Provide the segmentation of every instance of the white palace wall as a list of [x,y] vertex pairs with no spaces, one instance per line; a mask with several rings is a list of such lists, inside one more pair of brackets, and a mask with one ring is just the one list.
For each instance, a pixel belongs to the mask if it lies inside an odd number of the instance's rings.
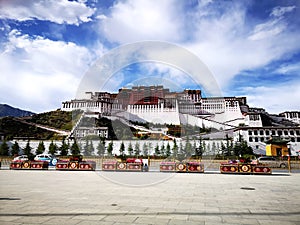
[[178,125],[180,124],[179,114],[177,108],[164,108],[163,105],[155,106],[157,105],[128,105],[127,112],[136,115],[141,118],[145,120],[154,123],[166,124],[164,123]]

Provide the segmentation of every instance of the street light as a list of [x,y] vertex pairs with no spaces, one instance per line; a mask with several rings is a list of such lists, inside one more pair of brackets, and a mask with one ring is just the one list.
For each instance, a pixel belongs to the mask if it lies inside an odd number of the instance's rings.
[[290,143],[287,143],[288,151],[288,169],[290,174],[291,172],[291,166],[290,159],[291,151],[290,147],[291,147]]

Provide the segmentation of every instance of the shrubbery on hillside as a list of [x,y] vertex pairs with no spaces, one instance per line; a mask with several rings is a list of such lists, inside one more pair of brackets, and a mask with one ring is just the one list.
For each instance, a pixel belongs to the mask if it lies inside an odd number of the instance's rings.
[[6,117],[0,119],[0,131],[5,135],[7,140],[11,140],[15,137],[29,138],[44,139],[51,139],[56,134],[53,132],[44,130],[40,128],[20,122],[12,117]]
[[30,119],[27,119],[28,122],[30,122],[34,123],[51,127],[62,130],[71,130],[72,128],[72,112],[69,112],[58,110],[54,111],[33,115]]

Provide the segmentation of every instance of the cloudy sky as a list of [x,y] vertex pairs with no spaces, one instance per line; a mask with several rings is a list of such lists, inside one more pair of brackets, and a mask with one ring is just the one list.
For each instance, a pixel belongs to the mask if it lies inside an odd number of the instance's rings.
[[[246,96],[250,107],[264,107],[270,114],[300,109],[300,1],[279,0],[275,1],[263,0],[226,1],[208,0],[126,0],[122,1],[102,0],[80,0],[76,1],[58,0],[0,0],[0,102],[35,112],[42,112],[60,108],[61,102],[74,98],[80,82],[92,65],[113,49],[127,44],[144,41],[161,41],[178,45],[196,55],[210,70],[224,96]],[[158,78],[173,82],[182,88],[196,88],[195,84],[189,80],[189,75],[169,65],[151,62],[129,65],[112,76],[105,86],[106,90],[116,91],[121,87],[136,84],[149,84],[149,80],[155,84],[159,84]]]

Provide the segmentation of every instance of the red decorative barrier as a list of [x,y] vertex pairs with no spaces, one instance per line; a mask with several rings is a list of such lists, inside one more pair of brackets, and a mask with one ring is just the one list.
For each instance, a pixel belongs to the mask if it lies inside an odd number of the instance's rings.
[[239,172],[242,173],[252,173],[252,165],[250,164],[239,164]]
[[[74,161],[62,160],[57,162],[56,165],[56,170],[79,170],[94,171],[96,168],[96,162],[94,161],[81,161],[81,159],[78,161]],[[73,160],[75,159],[73,158],[69,158]]]
[[48,169],[49,163],[46,161],[31,161],[30,169],[38,169],[36,170],[41,169]]
[[141,163],[127,163],[127,171],[142,171],[143,168]]
[[105,161],[107,162],[103,162],[102,165],[102,170],[105,171],[115,171],[116,169],[117,162],[115,161]]
[[127,168],[126,163],[122,162],[117,162],[117,170],[120,171],[126,171]]
[[48,169],[49,163],[46,161],[15,161],[10,163],[10,169],[32,169],[39,170]]
[[247,164],[246,163],[242,164],[221,164],[220,167],[220,172],[223,173],[230,173],[247,174],[271,174],[272,172],[271,168],[270,168],[267,166],[251,164]]
[[96,163],[93,161],[81,161],[83,162],[79,162],[79,164],[78,169],[81,170],[93,170],[93,172],[96,168]]
[[179,172],[187,172],[187,167],[185,163],[176,163],[176,171]]
[[260,165],[254,165],[253,168],[253,173],[256,174],[271,174],[272,172],[271,168],[266,166]]
[[21,161],[19,162],[11,162],[10,165],[10,169],[22,169],[22,162]]
[[176,170],[176,163],[174,162],[162,162],[160,165],[160,171],[163,172],[175,172]]
[[79,162],[77,161],[70,161],[68,165],[68,167],[70,170],[74,170],[78,169],[79,166]]
[[236,164],[221,164],[220,167],[220,172],[223,173],[238,173],[238,165]]
[[204,173],[204,165],[198,162],[188,162],[187,165],[187,170],[188,172],[199,173]]
[[160,165],[160,171],[163,172],[186,172],[199,173],[203,173],[204,171],[204,165],[199,162],[186,162],[188,163],[180,162],[162,162]]
[[56,164],[56,170],[68,170],[69,168],[69,161],[58,161]]

